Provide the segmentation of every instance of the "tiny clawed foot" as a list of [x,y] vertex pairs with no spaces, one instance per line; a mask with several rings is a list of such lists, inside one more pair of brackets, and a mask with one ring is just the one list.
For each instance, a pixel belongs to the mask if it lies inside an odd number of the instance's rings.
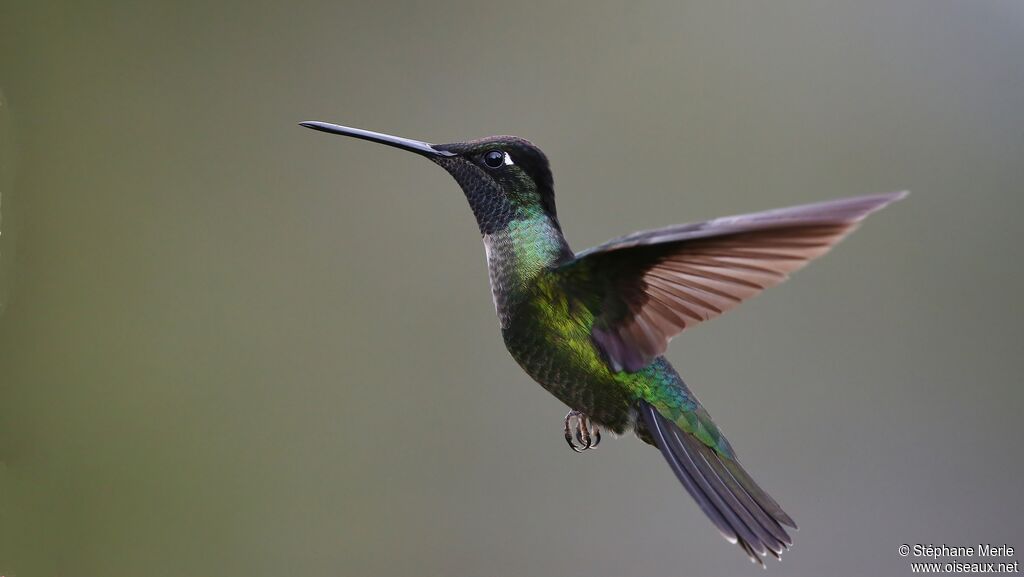
[[564,423],[564,435],[567,443],[573,451],[579,453],[589,449],[597,448],[601,441],[601,435],[600,428],[588,417],[584,414],[574,410],[566,415]]

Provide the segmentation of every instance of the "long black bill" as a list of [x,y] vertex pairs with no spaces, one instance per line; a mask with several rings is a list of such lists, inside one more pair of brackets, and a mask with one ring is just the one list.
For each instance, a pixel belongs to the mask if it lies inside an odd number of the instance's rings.
[[379,143],[409,151],[425,156],[455,156],[455,153],[434,148],[431,144],[424,142],[380,133],[361,129],[342,126],[334,124],[316,121],[300,122],[300,125],[311,129],[328,133],[342,135]]

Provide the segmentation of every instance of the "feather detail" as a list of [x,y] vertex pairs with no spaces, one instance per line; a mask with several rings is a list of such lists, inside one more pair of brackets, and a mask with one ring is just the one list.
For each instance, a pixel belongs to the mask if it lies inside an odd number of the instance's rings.
[[669,341],[680,332],[729,311],[765,289],[785,281],[789,275],[825,253],[856,228],[867,215],[905,196],[906,192],[848,198],[635,233],[584,252],[555,271],[563,278],[566,289],[590,304],[596,318],[591,335],[614,370],[637,371],[665,352]]
[[740,546],[754,562],[764,566],[763,558],[769,554],[777,558],[792,545],[793,541],[782,525],[797,528],[791,518],[747,474],[735,459],[720,454],[668,419],[649,403],[640,400],[639,415],[646,430],[684,487],[705,514],[715,525],[725,539]]

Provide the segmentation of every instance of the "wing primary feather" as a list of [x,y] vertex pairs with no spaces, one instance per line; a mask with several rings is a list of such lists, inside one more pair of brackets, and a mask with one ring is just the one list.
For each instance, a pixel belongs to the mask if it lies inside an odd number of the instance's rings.
[[[763,252],[755,250],[703,250],[700,254],[713,258],[748,259],[781,260],[806,260],[805,256],[776,252]],[[773,245],[772,248],[777,248]]]
[[[759,291],[767,287],[751,281],[719,273],[715,273],[707,270],[687,267],[687,268],[678,272],[691,275],[724,282],[755,289]],[[681,263],[684,261],[678,260],[673,261]]]
[[[724,311],[705,300],[692,294],[682,291],[677,290],[670,294],[680,299],[687,301],[715,312],[715,313],[720,314]],[[685,288],[678,280],[665,277],[657,274],[657,268],[654,268],[645,275],[647,277],[654,277],[672,285],[680,285]],[[660,288],[660,285],[653,285]],[[698,316],[698,320],[701,320]]]
[[[648,286],[648,292],[653,288],[672,300],[674,305],[673,309],[678,309],[679,312],[699,322],[700,321],[704,320],[704,317],[683,302],[687,302],[683,295],[678,294],[675,292],[670,292],[664,288]],[[698,304],[698,306],[703,306],[696,302],[690,301],[693,304]]]
[[[776,270],[743,262],[724,261],[714,257],[705,257],[703,253],[698,254],[688,254],[684,256],[676,256],[666,260],[660,267],[686,274],[695,275],[706,271],[702,268],[696,267],[708,267],[729,270],[740,270],[758,273],[785,279],[785,274]],[[726,282],[735,282],[734,277],[725,277]],[[765,287],[754,284],[752,288],[761,289]],[[670,264],[682,265],[683,268],[674,267]]]
[[649,295],[651,299],[651,306],[657,311],[659,315],[679,329],[685,328],[687,322],[673,308],[671,304],[664,301],[663,296],[667,293],[662,289],[653,287]]
[[[666,351],[670,340],[680,332],[714,318],[769,287],[779,284],[813,259],[821,256],[856,228],[865,216],[905,196],[906,192],[849,198],[729,217],[631,234],[578,254],[554,270],[565,290],[579,299],[596,318],[590,334],[613,370],[638,371]],[[738,484],[745,488],[743,476],[730,470]],[[757,491],[747,491],[759,503]]]
[[894,202],[905,198],[910,192],[900,192],[865,195],[733,216],[633,233],[612,240],[581,252],[576,256],[580,258],[596,253],[613,251],[661,243],[700,239],[772,228],[804,227],[810,230],[858,223],[869,215]]
[[742,302],[742,299],[733,294],[708,286],[690,279],[682,278],[681,274],[685,274],[663,266],[658,268],[678,273],[672,281],[682,286],[694,289],[738,303]]

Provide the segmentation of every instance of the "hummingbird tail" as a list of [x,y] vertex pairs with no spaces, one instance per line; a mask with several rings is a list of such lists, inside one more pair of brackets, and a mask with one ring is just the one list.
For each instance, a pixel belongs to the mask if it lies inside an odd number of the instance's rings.
[[648,433],[686,490],[727,540],[740,546],[748,555],[752,562],[764,565],[762,558],[769,554],[779,559],[782,552],[792,546],[792,540],[782,525],[797,529],[796,524],[766,492],[759,487],[736,460],[720,454],[680,428],[651,405],[641,400],[639,413]]

